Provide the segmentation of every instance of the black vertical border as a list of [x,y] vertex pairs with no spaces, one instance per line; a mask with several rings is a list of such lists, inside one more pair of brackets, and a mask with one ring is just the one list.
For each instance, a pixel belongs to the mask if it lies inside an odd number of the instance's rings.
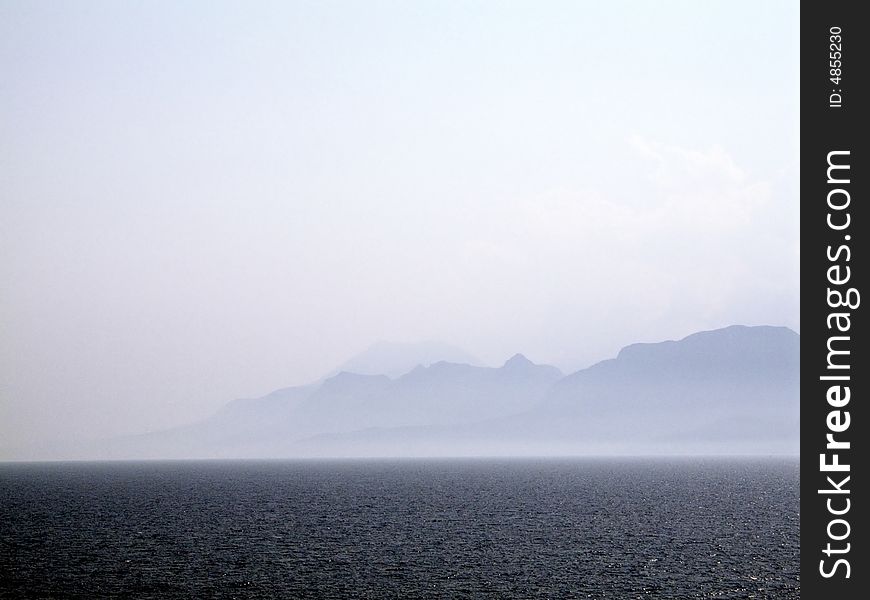
[[[868,263],[865,237],[870,234],[867,191],[868,163],[865,111],[870,110],[864,78],[870,74],[867,52],[870,22],[858,18],[864,2],[814,1],[801,3],[800,60],[801,148],[800,152],[801,270],[801,592],[802,598],[847,600],[866,596],[870,588],[867,548],[870,538],[866,530],[867,496],[858,491],[868,487],[866,461],[868,434],[866,405],[870,388],[870,365],[861,351],[869,342],[863,303],[870,302],[870,295],[855,309],[830,307],[828,301],[828,268],[837,263],[850,266],[850,280],[839,289],[853,287],[864,293]],[[850,411],[850,427],[836,438],[852,443],[850,449],[837,451],[840,462],[850,464],[848,488],[851,504],[848,513],[839,517],[830,514],[826,502],[832,497],[835,510],[843,507],[846,495],[819,494],[819,490],[831,487],[826,479],[828,475],[841,482],[843,473],[822,473],[819,455],[826,452],[827,417],[832,408],[825,397],[831,382],[819,379],[827,373],[828,339],[830,335],[848,335],[850,369],[837,372],[850,375],[851,401],[839,410]],[[851,220],[848,230],[836,231],[828,227],[828,192],[845,186],[851,196],[847,211]],[[848,150],[849,182],[846,186],[827,183],[828,152]],[[841,78],[839,85],[831,80],[831,28],[841,27]],[[851,329],[847,334],[828,330],[828,316],[831,312],[850,312]],[[827,528],[832,519],[843,518],[849,522],[849,537],[840,541],[829,540]],[[850,578],[846,578],[843,564],[830,579],[822,576],[819,562],[824,559],[829,570],[837,558],[845,558],[850,564]],[[844,244],[850,246],[850,260],[830,261],[828,255]],[[823,553],[830,541],[833,548],[849,546],[849,552],[828,557]],[[831,94],[841,93],[842,105],[832,108]],[[836,524],[832,532],[838,537],[846,531],[844,524]],[[842,211],[833,216],[842,223]]]

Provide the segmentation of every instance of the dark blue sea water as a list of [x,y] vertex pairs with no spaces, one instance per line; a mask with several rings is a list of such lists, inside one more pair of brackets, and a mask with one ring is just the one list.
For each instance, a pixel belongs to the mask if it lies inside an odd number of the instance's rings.
[[0,593],[1,597],[278,598],[689,598],[799,598],[799,480],[797,459],[549,460],[332,461],[0,464]]

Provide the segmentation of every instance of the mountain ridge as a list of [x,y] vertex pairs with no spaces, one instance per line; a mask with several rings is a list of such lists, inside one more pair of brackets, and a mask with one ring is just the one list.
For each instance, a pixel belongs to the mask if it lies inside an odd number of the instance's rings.
[[626,453],[738,453],[753,452],[796,453],[799,427],[799,334],[787,328],[767,326],[734,326],[695,333],[678,340],[625,345],[615,356],[566,375],[554,366],[536,364],[518,352],[497,368],[440,360],[418,365],[395,377],[338,370],[315,384],[280,389],[259,398],[232,401],[201,423],[129,439],[115,448],[114,458],[353,456],[386,456]]

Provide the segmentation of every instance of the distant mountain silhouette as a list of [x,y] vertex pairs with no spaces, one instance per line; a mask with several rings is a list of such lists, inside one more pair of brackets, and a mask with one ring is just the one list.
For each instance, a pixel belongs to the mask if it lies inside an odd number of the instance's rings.
[[281,389],[261,398],[233,401],[212,417],[195,425],[108,442],[93,452],[110,457],[245,457],[498,455],[696,453],[797,453],[799,429],[799,335],[785,327],[732,327],[693,334],[681,340],[627,346],[615,357],[563,377],[556,367],[535,364],[518,353],[498,369],[444,361],[420,361],[440,346],[412,345],[406,362],[399,359],[397,346],[379,346],[348,363],[372,369],[376,363],[399,371],[412,362],[418,364],[399,376],[342,371],[313,385]]
[[604,361],[566,377],[554,385],[546,400],[530,416],[529,427],[538,427],[537,435],[570,438],[580,431],[587,442],[630,441],[635,444],[659,445],[664,449],[679,450],[681,446],[719,451],[741,451],[742,447],[790,448],[796,452],[799,430],[799,335],[786,327],[732,327],[693,334],[679,341],[632,345],[623,349],[615,359]]
[[394,380],[384,375],[366,375],[342,371],[317,384],[282,389],[261,398],[233,401],[212,417],[198,424],[125,439],[118,452],[151,457],[172,457],[179,454],[205,457],[276,456],[294,455],[297,441],[323,434],[342,434],[368,428],[392,428],[430,426],[458,426],[521,413],[538,404],[562,374],[557,368],[533,363],[521,355],[515,355],[499,369],[440,361],[428,366],[420,365]]
[[360,431],[345,435],[322,435],[307,441],[306,448],[311,453],[327,452],[340,455],[362,452],[370,455],[515,454],[776,453],[798,453],[799,434],[799,335],[787,328],[735,326],[694,334],[681,340],[627,346],[615,357],[555,381],[541,402],[521,414],[453,427],[422,427]]
[[460,349],[450,345],[434,341],[403,343],[381,341],[374,344],[364,351],[348,360],[330,374],[333,375],[343,371],[367,375],[386,375],[393,378],[403,375],[419,365],[426,366],[443,361],[480,366],[484,366],[478,359]]

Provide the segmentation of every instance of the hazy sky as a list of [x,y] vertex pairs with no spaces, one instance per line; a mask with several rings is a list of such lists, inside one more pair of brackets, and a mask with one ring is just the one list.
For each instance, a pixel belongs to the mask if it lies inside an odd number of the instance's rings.
[[148,430],[202,417],[230,399],[260,395],[278,387],[312,381],[377,340],[443,340],[497,365],[516,352],[569,370],[612,355],[627,342],[663,340],[734,323],[798,326],[798,2],[372,2],[52,2],[0,0],[0,437],[0,446],[52,436],[75,438]]

